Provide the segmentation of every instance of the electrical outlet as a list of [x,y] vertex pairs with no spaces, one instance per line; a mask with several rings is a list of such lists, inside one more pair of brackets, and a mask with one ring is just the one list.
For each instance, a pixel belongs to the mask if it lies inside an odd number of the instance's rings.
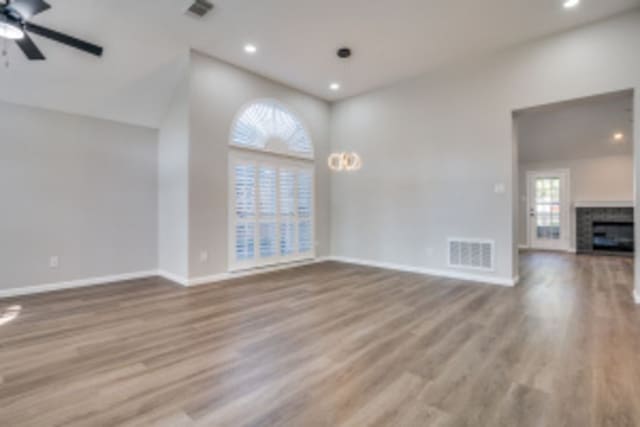
[[200,254],[200,262],[203,263],[207,262],[209,257],[208,252],[206,251],[202,251]]
[[49,267],[54,269],[59,267],[59,257],[57,256],[51,256],[49,262]]

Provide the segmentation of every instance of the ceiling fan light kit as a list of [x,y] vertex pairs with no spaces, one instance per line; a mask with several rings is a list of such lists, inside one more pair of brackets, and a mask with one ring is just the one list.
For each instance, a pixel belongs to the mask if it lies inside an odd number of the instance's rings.
[[0,37],[11,40],[18,40],[24,38],[24,32],[20,26],[15,24],[7,19],[4,15],[0,15]]
[[48,28],[37,25],[31,22],[31,18],[51,8],[51,7],[45,0],[6,0],[5,3],[0,3],[0,38],[8,39],[15,41],[18,46],[29,60],[42,60],[47,59],[28,34],[31,33],[85,52],[97,56],[101,56],[103,52],[103,48],[96,45]]

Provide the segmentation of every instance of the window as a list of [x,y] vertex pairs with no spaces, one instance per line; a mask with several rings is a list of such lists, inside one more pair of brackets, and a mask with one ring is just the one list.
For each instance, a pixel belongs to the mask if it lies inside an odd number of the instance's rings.
[[313,158],[312,144],[307,132],[301,122],[287,109],[276,101],[270,100],[262,100],[253,103],[241,111],[234,123],[231,133],[231,145],[239,147],[305,158]]
[[274,101],[259,101],[242,110],[232,128],[230,145],[244,150],[232,150],[230,157],[230,270],[240,270],[312,258],[315,256],[314,217],[314,169],[311,160],[313,151],[311,141],[301,123],[286,109]]

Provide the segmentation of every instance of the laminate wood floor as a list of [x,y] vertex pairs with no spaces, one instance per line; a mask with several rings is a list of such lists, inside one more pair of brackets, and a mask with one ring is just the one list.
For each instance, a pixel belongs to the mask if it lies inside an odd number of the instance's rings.
[[632,303],[632,260],[625,258],[581,256],[546,253],[524,253],[521,260],[522,285],[512,289],[335,263],[326,263],[223,283],[185,289],[158,278],[0,301],[0,426],[7,426],[371,426],[640,426],[640,309]]

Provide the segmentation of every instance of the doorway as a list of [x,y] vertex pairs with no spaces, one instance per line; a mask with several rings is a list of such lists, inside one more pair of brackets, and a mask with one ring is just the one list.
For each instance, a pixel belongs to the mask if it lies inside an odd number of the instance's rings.
[[[636,221],[640,212],[636,209],[637,173],[635,166],[638,156],[634,149],[634,136],[637,99],[633,89],[525,108],[513,112],[514,161],[513,168],[515,182],[513,198],[514,260],[514,276],[521,274],[532,274],[532,270],[520,271],[520,253],[534,250],[526,256],[534,256],[538,250],[576,253],[572,256],[562,253],[540,254],[538,259],[551,263],[559,261],[573,263],[583,262],[586,258],[604,262],[605,257],[616,256],[619,262],[628,262],[624,258],[635,257],[640,234]],[[636,293],[636,301],[640,304],[640,289]]]
[[560,250],[565,251],[569,250],[571,229],[569,210],[570,206],[569,170],[551,170],[547,171],[528,171],[527,176],[527,221],[528,239],[531,249],[546,250]]

